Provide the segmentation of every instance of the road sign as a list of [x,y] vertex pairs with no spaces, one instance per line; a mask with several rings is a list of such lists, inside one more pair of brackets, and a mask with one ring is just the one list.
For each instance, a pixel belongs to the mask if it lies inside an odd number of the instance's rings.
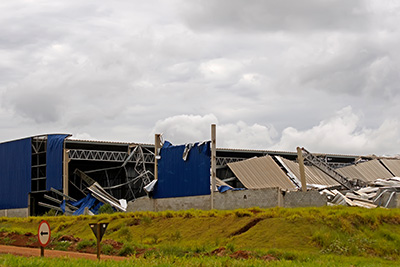
[[[108,223],[91,223],[93,224],[89,224],[94,234],[99,241],[101,241],[104,234],[108,225]],[[99,228],[101,229],[98,229]]]
[[39,224],[38,233],[38,239],[41,246],[43,247],[47,246],[50,241],[51,233],[50,227],[48,222],[44,220]]
[[97,257],[100,261],[100,243],[103,236],[108,225],[108,223],[91,223],[93,224],[89,224],[89,225],[97,239]]

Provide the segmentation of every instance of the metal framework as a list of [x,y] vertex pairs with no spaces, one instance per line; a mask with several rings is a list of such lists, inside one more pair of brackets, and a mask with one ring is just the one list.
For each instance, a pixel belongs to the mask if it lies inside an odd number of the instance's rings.
[[31,144],[32,150],[31,183],[31,193],[46,191],[46,152],[47,136],[39,136],[32,138]]
[[229,163],[231,163],[245,160],[248,158],[244,158],[228,157],[218,157],[216,158],[217,166],[219,167],[223,167],[227,165]]
[[[73,149],[69,149],[69,159],[74,160],[85,160],[96,161],[119,162],[125,162],[128,158],[128,162],[135,162],[142,159],[146,163],[154,163],[154,155],[152,152],[148,151],[142,155],[135,154],[132,158],[128,152],[109,151],[93,150]],[[140,146],[135,146],[138,147]]]
[[333,179],[348,189],[350,189],[354,188],[354,186],[350,180],[346,177],[337,172],[331,167],[326,163],[317,157],[313,155],[304,148],[301,148],[302,153],[304,160],[306,160],[313,165],[328,175]]
[[119,195],[123,198],[130,200],[135,199],[138,194],[144,194],[143,187],[149,183],[150,183],[154,176],[152,172],[146,169],[146,163],[154,163],[154,155],[151,151],[143,149],[141,145],[136,145],[131,147],[129,152],[102,151],[96,150],[85,150],[69,149],[69,155],[70,159],[75,160],[101,161],[106,162],[122,162],[121,166],[91,170],[83,172],[79,170],[74,170],[74,176],[70,179],[70,183],[83,194],[85,194],[85,190],[90,184],[87,180],[88,174],[99,176],[103,177],[103,188],[111,194]]

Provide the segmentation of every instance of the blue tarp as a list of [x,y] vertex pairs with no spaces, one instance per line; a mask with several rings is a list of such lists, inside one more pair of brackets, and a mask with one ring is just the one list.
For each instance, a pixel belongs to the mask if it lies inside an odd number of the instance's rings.
[[210,142],[198,143],[193,144],[188,154],[184,157],[185,145],[174,146],[166,140],[160,152],[160,158],[158,161],[158,180],[155,188],[153,197],[156,198],[181,197],[185,196],[208,195],[210,194],[210,175],[211,159]]
[[48,190],[52,187],[56,189],[61,190],[63,186],[63,181],[62,177],[63,173],[63,147],[64,139],[69,135],[47,135],[47,144],[46,165],[47,163],[46,170],[46,190]]
[[24,208],[28,207],[28,195],[31,190],[31,162],[32,158],[31,145],[31,138],[19,140],[0,144],[0,209],[7,209]]
[[220,186],[217,188],[220,193],[223,193],[229,190],[235,191],[246,190],[246,188],[234,188],[230,186],[223,185],[221,186]]
[[[80,215],[84,214],[84,211],[86,207],[92,212],[95,214],[98,214],[98,209],[104,204],[100,202],[89,193],[86,197],[79,200],[75,202],[73,201],[69,201],[67,202],[75,207],[79,207],[79,209],[74,212],[73,215]],[[66,207],[65,200],[61,203],[61,206],[62,210],[65,214],[65,205]]]

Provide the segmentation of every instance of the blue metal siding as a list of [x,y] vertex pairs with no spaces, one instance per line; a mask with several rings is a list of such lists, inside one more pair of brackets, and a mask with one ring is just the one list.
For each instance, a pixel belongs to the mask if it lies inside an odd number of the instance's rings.
[[28,207],[28,195],[31,190],[31,160],[32,155],[31,138],[24,139],[0,144],[0,209],[7,209],[24,208]]
[[61,190],[63,186],[62,180],[63,170],[63,147],[64,139],[69,135],[48,135],[47,140],[46,168],[46,190],[50,190],[51,186],[56,189]]
[[210,167],[211,163],[210,142],[207,142],[200,145],[197,143],[192,147],[186,161],[182,159],[185,148],[185,145],[177,146],[173,146],[168,142],[166,142],[160,152],[161,159],[158,162],[158,180],[154,192],[154,198],[160,198],[177,197],[203,195],[210,195]]

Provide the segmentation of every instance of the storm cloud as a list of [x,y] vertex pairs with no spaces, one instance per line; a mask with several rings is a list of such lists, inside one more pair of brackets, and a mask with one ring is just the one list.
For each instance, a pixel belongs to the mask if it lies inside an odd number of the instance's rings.
[[8,140],[36,134],[55,132],[71,133],[76,138],[151,143],[154,139],[153,133],[164,132],[164,138],[176,143],[192,142],[210,138],[210,123],[217,123],[218,147],[287,150],[294,151],[297,146],[306,146],[312,151],[331,153],[368,154],[398,154],[400,145],[398,113],[400,109],[399,70],[400,55],[399,45],[400,4],[394,1],[346,1],[342,0],[270,1],[243,1],[239,0],[201,1],[164,0],[138,1],[40,1],[7,0],[1,2],[0,31],[0,140]]

